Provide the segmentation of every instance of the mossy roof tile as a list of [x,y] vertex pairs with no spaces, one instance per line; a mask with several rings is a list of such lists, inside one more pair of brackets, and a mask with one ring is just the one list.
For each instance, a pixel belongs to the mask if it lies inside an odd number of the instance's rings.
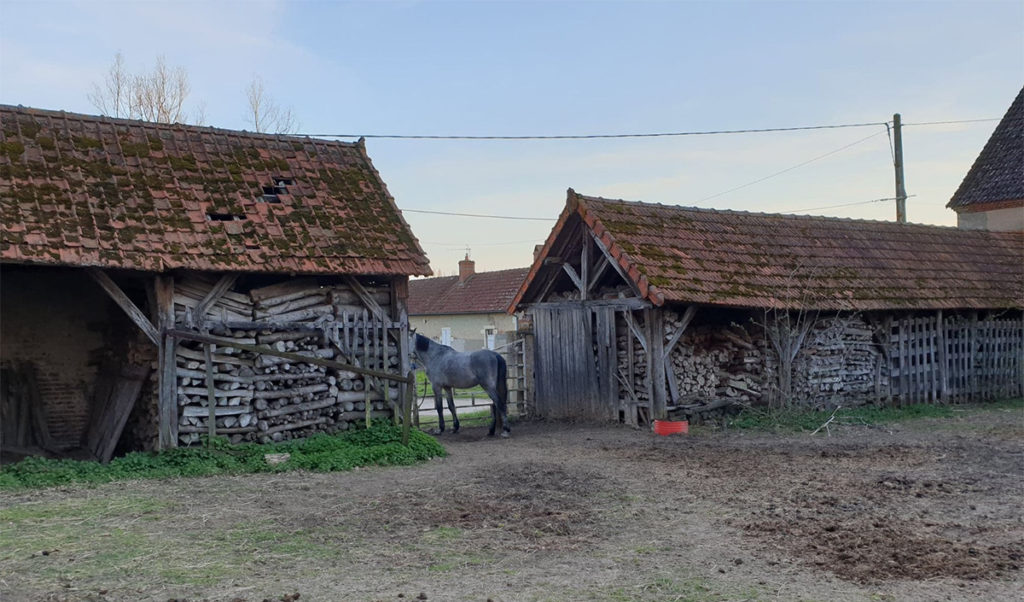
[[667,302],[783,309],[859,310],[911,309],[1024,308],[1024,233],[983,231],[890,222],[716,210],[615,200],[580,195],[570,190],[566,207],[512,303],[537,302],[541,270],[560,269],[543,264],[549,249],[566,249],[567,225],[573,216],[600,236],[641,294],[657,306]]
[[[9,244],[2,255],[5,262],[50,263],[162,271],[181,268],[260,272],[430,275],[427,259],[367,155],[363,144],[259,134],[177,124],[170,125],[0,105],[0,237]],[[295,182],[275,203],[264,202],[263,190],[281,176]],[[254,242],[265,248],[250,249]],[[97,255],[88,249],[104,249]]]

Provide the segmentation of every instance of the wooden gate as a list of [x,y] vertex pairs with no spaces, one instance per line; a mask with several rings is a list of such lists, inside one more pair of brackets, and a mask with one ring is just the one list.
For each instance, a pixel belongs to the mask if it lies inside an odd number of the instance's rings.
[[618,419],[619,403],[616,377],[616,346],[615,315],[616,311],[628,311],[627,307],[604,304],[577,303],[536,305],[532,309],[535,337],[534,371],[536,386],[535,408],[538,415],[547,418],[571,418],[606,421]]

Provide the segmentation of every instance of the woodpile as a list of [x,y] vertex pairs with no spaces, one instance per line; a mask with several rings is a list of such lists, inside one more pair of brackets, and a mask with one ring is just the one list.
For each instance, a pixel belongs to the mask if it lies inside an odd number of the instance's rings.
[[[665,348],[669,350],[666,371],[670,416],[700,420],[716,416],[734,406],[779,402],[778,361],[761,325],[748,317],[742,325],[735,322],[695,324],[699,319],[688,324],[681,313],[665,308],[662,318]],[[858,315],[823,316],[814,321],[793,364],[792,393],[787,403],[815,407],[849,406],[887,395],[889,379],[881,349],[875,341],[873,328]],[[640,339],[645,333],[639,317],[620,318],[616,331],[620,400],[648,404],[647,353]],[[639,320],[630,327],[630,320]]]
[[888,371],[882,369],[883,358],[880,349],[873,339],[873,329],[858,315],[823,317],[815,321],[794,363],[793,398],[810,406],[828,406],[862,404],[878,395],[888,391],[889,385]]
[[[353,421],[366,419],[368,404],[370,417],[389,417],[398,398],[397,387],[363,376],[226,345],[212,346],[208,352],[201,343],[182,341],[177,348],[177,399],[179,407],[179,441],[186,445],[195,443],[210,430],[211,412],[218,435],[228,435],[233,442],[252,441],[265,442],[304,437],[321,431],[334,432],[349,429]],[[245,345],[265,346],[311,358],[331,359],[377,370],[397,372],[399,367],[398,347],[387,331],[396,325],[382,321],[362,303],[360,293],[366,294],[385,315],[390,314],[390,293],[387,287],[358,292],[346,285],[320,286],[315,279],[295,279],[245,292],[224,292],[202,317],[195,313],[216,283],[193,278],[175,284],[175,322],[201,325],[213,335]]]
[[759,341],[755,342],[744,327],[736,325],[714,327],[706,326],[689,327],[672,351],[670,359],[678,393],[678,400],[697,399],[704,400],[729,399],[735,402],[751,403],[761,400],[763,388],[763,351]]

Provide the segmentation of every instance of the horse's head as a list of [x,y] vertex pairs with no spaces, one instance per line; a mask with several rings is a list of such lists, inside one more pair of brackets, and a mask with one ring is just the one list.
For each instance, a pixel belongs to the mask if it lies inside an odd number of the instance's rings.
[[411,331],[411,347],[415,353],[419,354],[425,352],[429,349],[431,342],[429,338]]

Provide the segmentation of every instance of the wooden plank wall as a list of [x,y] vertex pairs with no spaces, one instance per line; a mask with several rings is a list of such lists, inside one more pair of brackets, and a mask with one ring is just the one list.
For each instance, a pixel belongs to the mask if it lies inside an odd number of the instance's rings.
[[892,322],[890,333],[892,388],[894,398],[900,403],[933,403],[939,401],[971,402],[997,399],[1024,395],[1024,317],[998,316],[979,318],[976,314],[943,316],[941,312],[932,315],[896,318]]
[[535,336],[534,370],[536,382],[536,394],[535,405],[537,414],[549,418],[577,418],[593,420],[613,420],[617,418],[617,388],[612,371],[616,364],[614,309],[609,307],[589,308],[570,303],[557,307],[533,308]]

